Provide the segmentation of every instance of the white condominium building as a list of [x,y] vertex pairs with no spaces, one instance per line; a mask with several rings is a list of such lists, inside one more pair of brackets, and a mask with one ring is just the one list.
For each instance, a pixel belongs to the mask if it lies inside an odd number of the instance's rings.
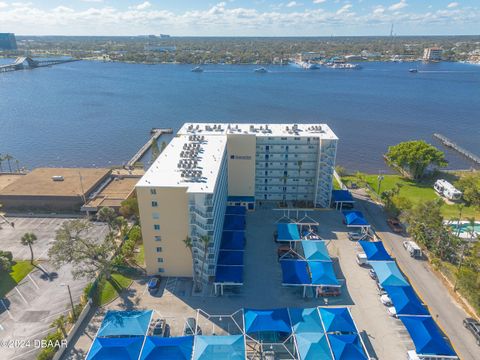
[[426,61],[440,61],[442,60],[443,50],[444,49],[438,48],[425,48],[424,51],[423,60]]
[[[140,212],[143,239],[145,248],[145,258],[148,274],[164,274],[168,276],[192,276],[193,268],[204,281],[215,274],[215,268],[222,235],[223,223],[227,202],[244,204],[253,211],[255,202],[288,201],[303,207],[329,207],[332,187],[332,180],[338,139],[328,126],[322,124],[227,124],[185,123],[136,186]],[[192,240],[192,253],[182,241],[188,237]],[[205,250],[203,240],[207,235],[211,241]]]

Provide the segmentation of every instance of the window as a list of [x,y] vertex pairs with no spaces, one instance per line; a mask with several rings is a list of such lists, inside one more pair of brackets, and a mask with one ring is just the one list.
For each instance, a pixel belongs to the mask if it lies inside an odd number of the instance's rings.
[[269,175],[268,174],[268,171],[265,171],[265,176]]
[[156,194],[156,189],[153,188],[151,189],[150,190],[151,195],[156,195],[157,193]]
[[215,265],[210,265],[208,266],[209,270],[213,270],[215,267]]
[[164,273],[165,269],[164,271],[164,268],[158,268],[158,272],[160,273]]
[[156,201],[152,201],[151,203],[152,207],[157,207],[158,206],[158,202]]
[[161,241],[161,236],[154,236],[154,240],[157,241]]
[[152,217],[154,220],[158,220],[160,216],[158,212],[154,212],[152,213]]
[[157,252],[162,252],[162,247],[156,247],[156,252],[159,253]]
[[268,181],[268,179],[264,179],[264,182],[267,183]]
[[295,137],[294,140],[301,140],[301,138],[299,137]]
[[282,137],[281,140],[287,140],[287,138],[286,137]]
[[164,259],[160,257],[158,258],[157,259],[158,264],[159,263],[163,263],[164,261]]
[[160,230],[160,225],[158,224],[154,224],[154,230],[158,230],[156,231]]

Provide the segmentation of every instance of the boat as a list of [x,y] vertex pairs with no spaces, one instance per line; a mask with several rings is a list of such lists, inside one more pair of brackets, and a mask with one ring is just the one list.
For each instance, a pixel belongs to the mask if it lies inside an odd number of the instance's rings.
[[261,67],[253,70],[255,71],[253,72],[258,73],[266,73],[268,72],[267,69],[263,68],[265,67]]
[[194,67],[192,70],[191,68],[191,72],[195,72],[200,73],[204,71],[203,68],[199,67],[201,66],[198,66]]
[[334,63],[329,67],[336,69],[360,69],[360,66],[356,64],[346,63]]
[[415,68],[412,68],[408,70],[410,71],[408,72],[413,73],[417,73],[418,71],[419,70]]

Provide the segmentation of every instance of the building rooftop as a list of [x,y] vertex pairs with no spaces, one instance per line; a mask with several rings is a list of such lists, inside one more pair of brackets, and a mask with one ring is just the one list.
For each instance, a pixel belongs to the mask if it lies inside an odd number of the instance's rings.
[[122,202],[128,198],[134,190],[135,186],[139,179],[139,176],[135,177],[131,176],[126,177],[120,176],[115,176],[111,182],[106,185],[103,189],[84,205],[85,209],[93,210],[97,210],[102,207],[108,207],[119,208]]
[[277,136],[286,137],[319,137],[323,139],[338,139],[328,125],[324,124],[273,124],[247,123],[243,124],[235,123],[185,123],[177,134],[188,135],[194,134],[203,135],[215,135],[238,134],[247,134],[265,137],[273,137]]
[[217,179],[227,140],[225,136],[198,136],[189,134],[175,136],[147,171],[137,185],[139,187],[183,187],[187,188],[187,192],[196,193],[213,193],[215,184]]
[[[102,168],[37,168],[29,173],[20,177],[11,184],[0,190],[0,196],[79,196],[83,193],[89,194],[97,184],[110,173],[110,169]],[[62,176],[64,181],[53,181],[52,176]]]
[[10,185],[25,175],[21,173],[16,174],[12,174],[8,173],[10,174],[0,174],[0,191],[4,188]]

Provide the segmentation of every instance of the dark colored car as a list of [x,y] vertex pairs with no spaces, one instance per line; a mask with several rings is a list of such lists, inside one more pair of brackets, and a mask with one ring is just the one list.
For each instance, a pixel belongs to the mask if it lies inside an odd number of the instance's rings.
[[467,318],[463,320],[463,322],[464,326],[473,334],[476,340],[478,346],[479,345],[480,347],[480,322],[472,318]]
[[369,274],[370,276],[373,280],[377,280],[377,276],[374,270],[373,269],[369,269]]
[[166,329],[166,323],[165,319],[159,319],[156,323],[153,329],[153,335],[160,336],[164,336]]
[[401,233],[403,232],[403,228],[399,220],[395,218],[389,218],[387,221],[387,223],[394,233]]
[[186,320],[183,333],[184,336],[188,336],[195,335],[195,331],[197,336],[202,334],[202,332],[199,326],[196,325],[196,321],[195,318],[190,317],[186,319]]
[[150,279],[147,285],[147,287],[149,291],[150,292],[154,291],[159,288],[160,284],[160,279],[156,277],[154,277]]
[[323,297],[335,296],[339,296],[341,294],[341,290],[340,287],[333,287],[325,286],[321,286],[317,288],[317,295]]
[[[280,258],[291,251],[291,249],[289,245],[280,245],[277,250],[277,259],[280,260]],[[287,258],[287,256],[284,257]]]

